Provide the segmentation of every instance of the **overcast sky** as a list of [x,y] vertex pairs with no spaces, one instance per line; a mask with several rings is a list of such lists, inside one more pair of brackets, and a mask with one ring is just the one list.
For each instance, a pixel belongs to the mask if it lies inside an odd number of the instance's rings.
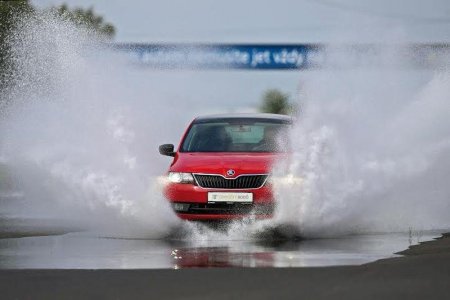
[[[450,0],[288,0],[254,1],[232,0],[221,1],[207,0],[167,0],[163,1],[135,0],[126,1],[122,0],[31,0],[33,4],[42,8],[66,3],[71,7],[93,7],[96,12],[115,25],[117,29],[116,42],[163,42],[244,43],[360,42],[450,42]],[[305,76],[311,76],[301,71],[260,71],[200,70],[193,72],[179,70],[175,72],[167,71],[158,72],[150,69],[136,69],[128,79],[125,88],[142,91],[138,95],[160,95],[159,98],[176,103],[187,103],[221,112],[243,111],[256,108],[264,91],[270,88],[277,88],[289,94],[296,99]],[[197,113],[185,113],[188,118]]]
[[444,0],[311,0],[264,0],[254,1],[232,0],[223,1],[201,0],[172,0],[160,1],[138,0],[125,1],[121,0],[31,0],[34,5],[45,7],[66,3],[71,7],[91,7],[117,28],[116,40],[120,42],[255,42],[276,43],[356,41],[362,42],[398,40],[418,42],[450,42],[450,0]]

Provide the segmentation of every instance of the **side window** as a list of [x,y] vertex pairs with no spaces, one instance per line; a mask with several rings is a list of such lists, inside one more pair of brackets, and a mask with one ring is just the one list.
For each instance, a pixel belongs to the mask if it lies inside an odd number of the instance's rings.
[[193,151],[193,145],[196,139],[196,126],[192,126],[187,135],[182,145],[182,151]]

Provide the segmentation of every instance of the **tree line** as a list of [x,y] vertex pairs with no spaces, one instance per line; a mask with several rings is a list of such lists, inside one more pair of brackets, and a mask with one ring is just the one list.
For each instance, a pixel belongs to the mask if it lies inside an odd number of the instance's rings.
[[17,0],[15,1],[0,1],[0,90],[3,91],[8,84],[12,69],[11,51],[8,39],[15,31],[20,22],[40,13],[47,13],[66,21],[70,22],[79,27],[85,28],[93,32],[106,39],[112,39],[116,31],[114,25],[105,21],[103,17],[96,14],[92,8],[85,9],[81,8],[70,8],[65,4],[60,5],[41,10],[34,7],[29,0]]

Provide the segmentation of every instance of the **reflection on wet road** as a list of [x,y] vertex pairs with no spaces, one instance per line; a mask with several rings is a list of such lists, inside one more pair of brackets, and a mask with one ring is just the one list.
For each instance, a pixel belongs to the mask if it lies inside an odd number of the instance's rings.
[[320,239],[274,244],[255,241],[182,241],[117,239],[97,237],[84,233],[74,233],[56,236],[29,237],[0,239],[0,268],[58,268],[109,269],[166,268],[217,267],[294,267],[362,264],[379,259],[393,256],[397,252],[407,248],[411,242],[425,241],[437,236],[438,232],[426,233],[412,239],[408,234],[387,234],[341,237],[334,239]]

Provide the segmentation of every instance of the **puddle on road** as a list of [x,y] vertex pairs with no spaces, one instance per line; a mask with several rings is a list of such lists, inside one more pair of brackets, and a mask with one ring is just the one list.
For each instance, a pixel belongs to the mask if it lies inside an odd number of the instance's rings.
[[306,240],[297,242],[271,243],[260,241],[206,241],[198,242],[192,241],[142,240],[101,238],[84,233],[73,233],[56,236],[33,237],[0,239],[0,268],[14,268],[87,269],[173,269],[197,267],[300,267],[362,264],[384,258],[395,256],[394,253],[405,249],[411,244],[426,241],[438,236],[439,232],[427,232],[415,236],[405,233],[379,234],[343,237],[339,238]]

